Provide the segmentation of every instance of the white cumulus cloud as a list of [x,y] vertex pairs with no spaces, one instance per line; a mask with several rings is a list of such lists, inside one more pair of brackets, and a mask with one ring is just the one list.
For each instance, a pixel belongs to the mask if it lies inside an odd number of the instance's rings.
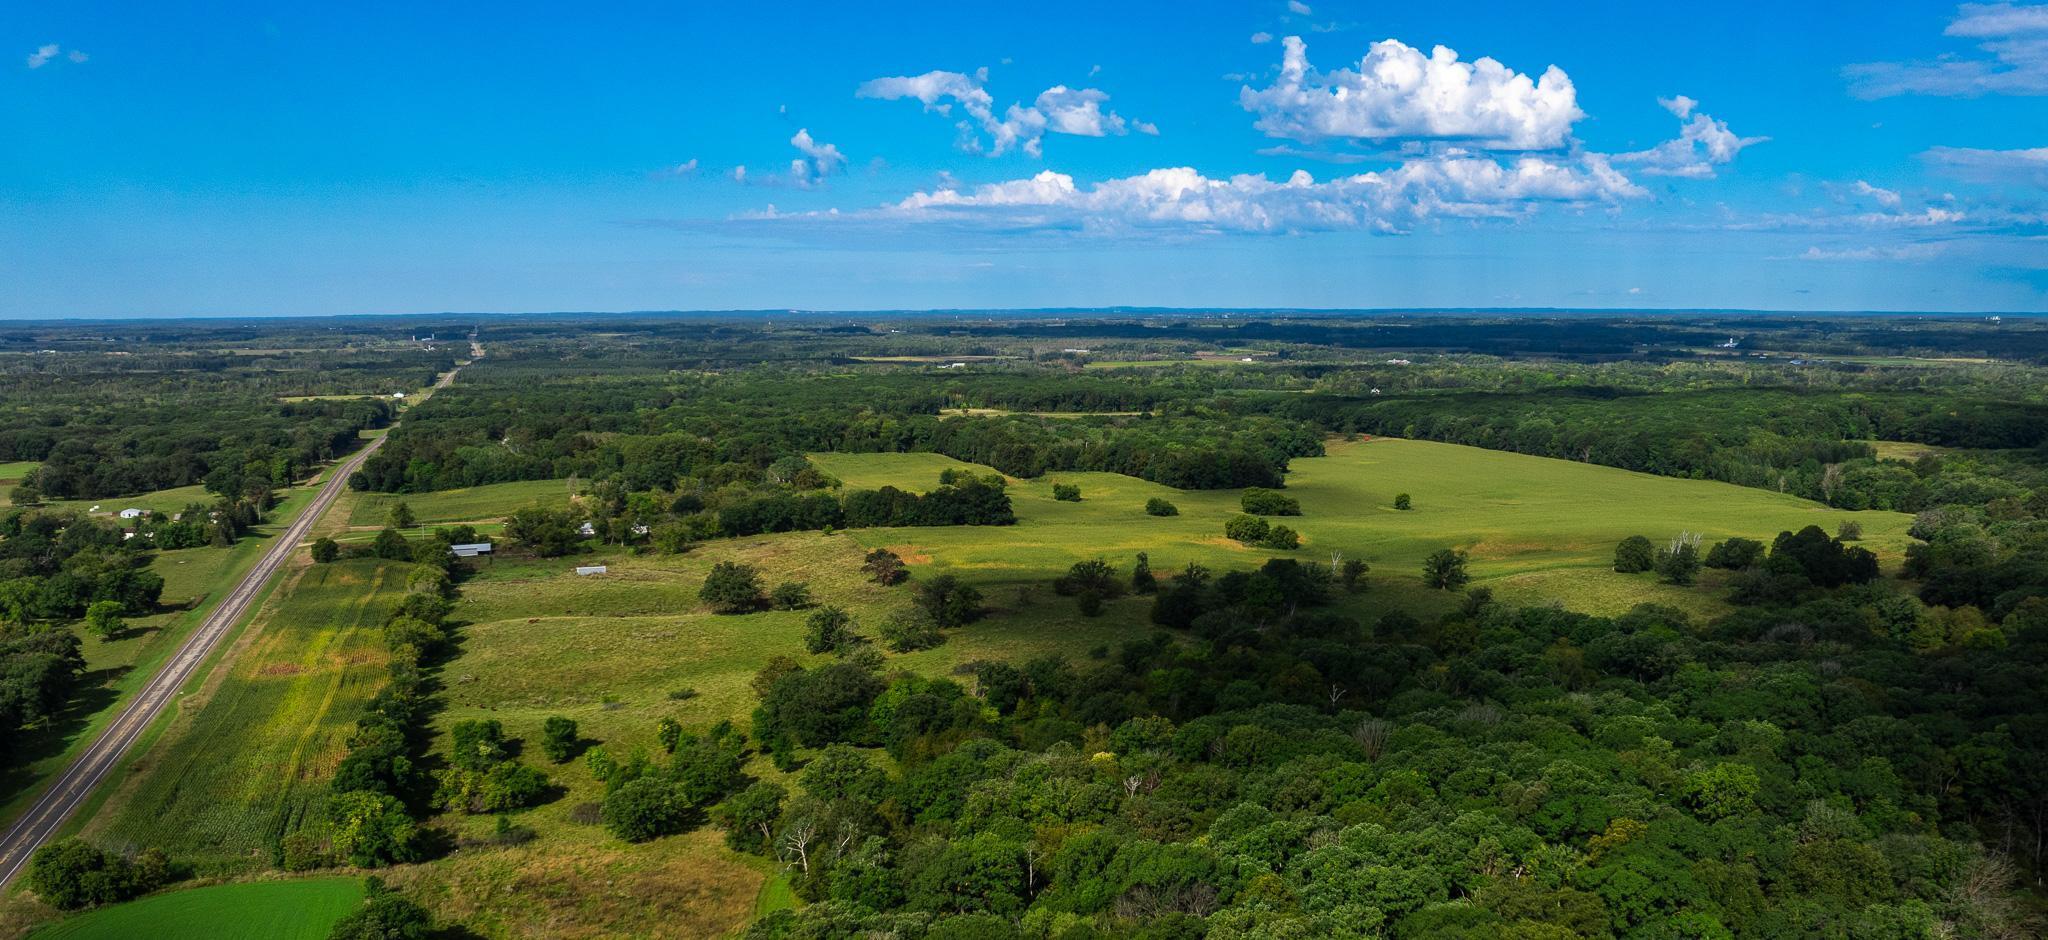
[[1686,96],[1658,100],[1661,105],[1682,121],[1679,136],[1647,150],[1614,155],[1614,161],[1638,166],[1641,172],[1650,175],[1702,179],[1716,176],[1714,167],[1732,162],[1742,149],[1767,141],[1768,137],[1742,137],[1732,132],[1726,123],[1698,110],[1698,102]]
[[1312,8],[1307,4],[1298,0],[1288,0],[1287,5],[1288,10],[1294,14],[1306,16],[1312,14]]
[[999,225],[1006,228],[1065,228],[1108,232],[1162,228],[1214,232],[1271,233],[1351,229],[1397,234],[1434,218],[1503,219],[1527,216],[1540,204],[1610,205],[1647,195],[1595,154],[1571,162],[1527,155],[1504,162],[1480,156],[1462,155],[1410,161],[1390,169],[1319,181],[1299,169],[1281,182],[1256,173],[1214,179],[1188,167],[1165,168],[1082,186],[1068,175],[1047,170],[1029,178],[916,193],[880,211],[893,220]]
[[1570,78],[1553,64],[1535,80],[1487,57],[1464,63],[1452,49],[1437,45],[1428,55],[1393,38],[1373,43],[1357,67],[1320,72],[1307,59],[1305,43],[1296,35],[1283,38],[1283,60],[1279,77],[1267,89],[1242,88],[1239,104],[1258,116],[1256,126],[1269,135],[1311,144],[1336,139],[1379,142],[1398,140],[1447,141],[1494,149],[1529,150],[1560,148],[1567,142],[1574,122],[1583,117]]
[[800,129],[789,141],[802,155],[790,161],[790,180],[793,185],[805,188],[815,185],[825,177],[832,175],[845,166],[846,158],[835,145],[816,141],[806,129]]
[[1048,133],[1096,137],[1125,134],[1134,129],[1146,134],[1158,134],[1155,124],[1129,120],[1103,106],[1110,96],[1099,89],[1056,85],[1040,93],[1031,105],[1012,104],[998,117],[993,96],[985,89],[988,73],[985,67],[972,74],[937,70],[914,76],[881,77],[864,83],[855,91],[858,97],[887,100],[916,99],[929,111],[949,116],[956,105],[966,114],[958,123],[961,149],[996,156],[1016,149],[1034,157],[1042,155],[1042,138]]
[[26,57],[26,64],[28,68],[33,69],[40,68],[57,57],[61,48],[56,44],[45,44],[35,50]]

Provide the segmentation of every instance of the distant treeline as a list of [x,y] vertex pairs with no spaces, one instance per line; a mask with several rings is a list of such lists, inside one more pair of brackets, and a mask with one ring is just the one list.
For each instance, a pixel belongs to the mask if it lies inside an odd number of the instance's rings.
[[[632,376],[607,381],[537,384],[521,369],[491,370],[489,361],[465,374],[465,382],[420,407],[352,481],[358,488],[386,492],[416,492],[533,479],[618,476],[630,490],[666,488],[680,478],[717,476],[719,467],[735,464],[763,471],[778,459],[815,451],[940,453],[1026,478],[1054,471],[1113,471],[1183,489],[1279,486],[1289,458],[1322,453],[1321,434],[1298,422],[1215,411],[1189,416],[1048,420],[1022,415],[940,416],[950,398],[930,382],[876,381],[844,375],[750,373],[730,376]],[[1096,383],[1077,396],[1050,393],[1059,383],[1038,378],[1039,392],[993,390],[983,399],[1026,409],[1087,403],[1105,410],[1130,410],[1166,396],[1135,393],[1120,384]]]
[[319,463],[355,448],[361,431],[389,425],[394,412],[390,402],[378,399],[318,400],[294,402],[182,397],[155,403],[139,403],[89,415],[29,415],[15,421],[0,415],[0,460],[42,462],[20,483],[25,496],[67,499],[106,498],[203,483],[225,497],[249,496],[250,486],[284,487]]

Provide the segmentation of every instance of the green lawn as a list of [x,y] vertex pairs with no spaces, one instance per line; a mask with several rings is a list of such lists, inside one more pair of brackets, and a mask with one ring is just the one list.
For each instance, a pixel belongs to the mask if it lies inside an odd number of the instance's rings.
[[39,466],[39,461],[18,461],[14,462],[0,462],[0,486],[5,486],[17,483],[30,471]]
[[35,940],[304,940],[324,939],[338,920],[356,908],[364,896],[364,884],[357,878],[327,878],[239,883],[173,891],[73,916],[34,933]]
[[128,775],[85,833],[100,844],[153,845],[204,871],[230,871],[270,865],[273,841],[322,816],[325,778],[338,761],[362,704],[386,683],[380,627],[389,609],[404,592],[405,567],[366,559],[303,567],[288,576],[296,579],[265,605],[218,686],[185,703],[145,760],[148,773]]
[[439,525],[496,521],[519,509],[538,504],[556,508],[567,506],[570,494],[568,480],[542,480],[488,485],[470,488],[401,495],[374,493],[357,494],[349,519],[350,526],[380,527],[386,524],[391,508],[398,502],[406,502],[420,525]]

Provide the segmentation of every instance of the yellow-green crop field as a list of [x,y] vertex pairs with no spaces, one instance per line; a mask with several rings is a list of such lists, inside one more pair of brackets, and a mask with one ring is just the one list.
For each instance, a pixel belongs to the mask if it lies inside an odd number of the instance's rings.
[[364,559],[290,569],[290,582],[266,604],[216,683],[182,703],[157,745],[139,759],[144,773],[127,775],[85,833],[107,844],[155,845],[203,871],[233,871],[270,864],[273,841],[322,816],[326,779],[345,752],[344,744],[363,705],[386,681],[380,627],[391,606],[403,595],[407,567]]

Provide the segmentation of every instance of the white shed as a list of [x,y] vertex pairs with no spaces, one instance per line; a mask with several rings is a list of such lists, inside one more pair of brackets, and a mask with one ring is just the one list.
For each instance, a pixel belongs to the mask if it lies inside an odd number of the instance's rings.
[[608,567],[604,565],[596,565],[592,566],[579,566],[575,568],[575,573],[579,576],[590,576],[604,574],[608,573]]
[[124,508],[118,512],[118,517],[122,519],[133,519],[138,518],[146,514],[147,510],[136,508]]

